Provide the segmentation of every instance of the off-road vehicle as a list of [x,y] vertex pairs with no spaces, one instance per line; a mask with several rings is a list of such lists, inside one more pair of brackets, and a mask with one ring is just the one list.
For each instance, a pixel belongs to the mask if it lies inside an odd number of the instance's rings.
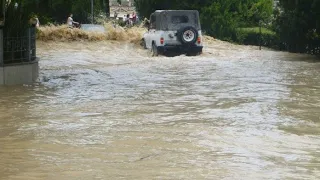
[[152,13],[148,22],[146,25],[148,27],[148,31],[143,35],[142,43],[145,49],[150,49],[153,56],[158,56],[158,54],[163,54],[167,52],[172,51],[182,53],[189,55],[197,55],[201,53],[203,48],[202,41],[202,35],[200,22],[199,17],[199,12],[195,10],[158,10]]

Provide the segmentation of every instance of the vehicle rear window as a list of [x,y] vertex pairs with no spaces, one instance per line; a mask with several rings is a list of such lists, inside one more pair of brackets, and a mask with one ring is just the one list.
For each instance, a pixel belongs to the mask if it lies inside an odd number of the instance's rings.
[[186,23],[190,22],[189,21],[189,20],[188,16],[172,16],[171,20],[173,24]]
[[150,22],[150,29],[156,29],[156,16],[155,15],[151,15]]

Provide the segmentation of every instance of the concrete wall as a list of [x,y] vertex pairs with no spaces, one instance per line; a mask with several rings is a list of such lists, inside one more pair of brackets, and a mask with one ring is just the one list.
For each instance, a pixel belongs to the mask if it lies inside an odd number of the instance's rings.
[[0,67],[0,85],[13,85],[30,84],[34,83],[38,78],[39,74],[39,68],[38,61],[35,61],[37,62],[26,64],[16,65],[12,65],[8,66]]

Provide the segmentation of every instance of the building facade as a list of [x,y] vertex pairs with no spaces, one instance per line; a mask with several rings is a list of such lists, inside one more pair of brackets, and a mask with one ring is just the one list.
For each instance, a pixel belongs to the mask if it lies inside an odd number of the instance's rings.
[[128,14],[130,14],[131,15],[134,11],[135,13],[134,1],[132,0],[121,0],[121,4],[119,4],[117,0],[111,0],[109,1],[110,13],[110,17],[115,18],[116,15],[118,19],[119,18],[122,18]]

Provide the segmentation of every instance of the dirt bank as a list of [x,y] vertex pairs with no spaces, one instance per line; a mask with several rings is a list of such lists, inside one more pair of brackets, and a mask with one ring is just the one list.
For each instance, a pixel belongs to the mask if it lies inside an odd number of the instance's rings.
[[119,27],[114,28],[111,23],[105,23],[104,26],[107,30],[107,32],[97,32],[87,31],[80,29],[75,29],[77,28],[72,29],[65,25],[60,26],[56,26],[52,25],[40,27],[38,30],[37,37],[38,40],[46,42],[51,41],[69,42],[72,41],[103,41],[110,40],[123,41],[127,41],[133,43],[138,43],[141,39],[145,29],[140,27],[134,27],[126,29]]
[[[105,23],[104,25],[107,30],[106,32],[98,32],[86,31],[79,29],[71,29],[66,26],[46,26],[40,27],[37,34],[38,44],[41,46],[50,46],[55,44],[59,42],[75,44],[79,44],[80,41],[82,45],[88,44],[85,46],[90,47],[89,43],[101,43],[101,45],[106,46],[112,44],[116,44],[121,47],[127,43],[135,45],[135,48],[139,48],[141,51],[140,43],[144,33],[148,30],[142,27],[134,27],[125,29],[121,27],[115,27],[110,23]],[[259,53],[259,47],[253,46],[247,46],[234,44],[216,39],[212,37],[208,36],[203,36],[204,52],[202,56],[215,56],[230,57],[234,56],[237,57],[243,52],[250,52],[255,54]],[[263,48],[265,50],[269,49]]]

